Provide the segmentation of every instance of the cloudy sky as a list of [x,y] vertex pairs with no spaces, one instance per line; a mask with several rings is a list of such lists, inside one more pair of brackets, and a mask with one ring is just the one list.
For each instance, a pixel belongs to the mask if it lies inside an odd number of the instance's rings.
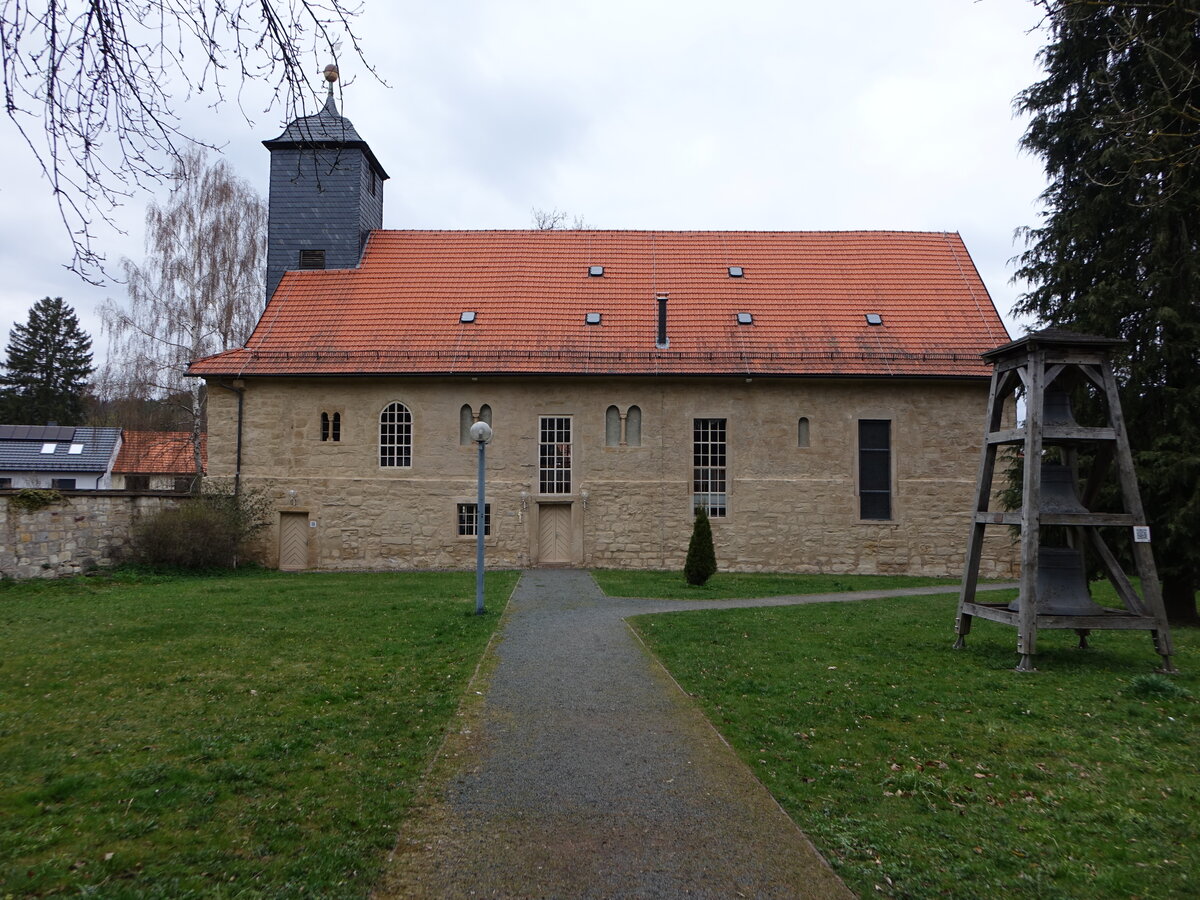
[[[445,0],[366,0],[357,28],[382,84],[347,54],[342,59],[341,106],[388,172],[385,228],[525,228],[533,208],[563,210],[597,228],[823,230],[864,229],[960,231],[1011,333],[1020,334],[1026,324],[1007,315],[1022,287],[1011,283],[1015,228],[1036,223],[1044,180],[1039,165],[1016,148],[1025,124],[1012,114],[1013,96],[1040,76],[1034,55],[1046,39],[1029,0],[868,0],[847,4],[797,0]],[[67,271],[71,248],[50,194],[9,121],[0,120],[6,172],[0,183],[0,256],[0,338],[42,295],[64,296],[103,351],[96,306],[106,298],[124,299],[122,284],[91,287]],[[285,116],[251,85],[239,104],[213,111],[199,97],[177,101],[188,128],[223,148],[235,170],[265,194],[269,159],[260,141],[279,135]],[[116,274],[120,257],[141,258],[145,195],[133,198],[116,215],[124,234],[103,231],[100,244]],[[311,65],[314,89],[321,87],[322,60]]]

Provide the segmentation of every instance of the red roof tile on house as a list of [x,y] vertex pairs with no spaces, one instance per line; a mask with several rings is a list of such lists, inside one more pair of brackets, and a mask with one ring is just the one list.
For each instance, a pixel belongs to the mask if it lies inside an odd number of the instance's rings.
[[[195,474],[195,464],[190,432],[159,432],[125,431],[113,472],[121,474]],[[201,462],[205,470],[207,461],[207,436],[201,434]]]
[[[191,374],[210,376],[498,373],[988,376],[990,369],[979,356],[1010,339],[959,235],[951,233],[881,232],[798,232],[524,231],[375,231],[358,270],[292,271],[285,275],[246,347],[192,363]],[[658,294],[666,294],[669,347],[656,347]],[[585,324],[587,313],[601,313],[600,324]],[[750,313],[753,324],[738,324],[737,313]],[[589,266],[603,266],[603,276],[588,276]],[[743,277],[730,277],[729,266],[742,266]],[[459,321],[467,310],[476,314],[473,323]],[[867,314],[879,315],[883,324],[868,324]]]

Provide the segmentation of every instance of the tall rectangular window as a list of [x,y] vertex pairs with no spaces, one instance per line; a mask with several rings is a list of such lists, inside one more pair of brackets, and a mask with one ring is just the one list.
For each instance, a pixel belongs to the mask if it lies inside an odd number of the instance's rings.
[[890,420],[860,420],[858,437],[859,453],[859,475],[860,519],[887,520],[892,519],[891,500],[892,488],[891,479]]
[[704,508],[709,518],[725,518],[727,513],[726,477],[726,419],[722,418],[694,419],[693,432],[693,510]]
[[571,468],[571,417],[541,417],[539,433],[539,489],[541,494],[570,494],[572,489]]
[[[477,536],[477,507],[478,503],[457,503],[457,520],[458,536]],[[484,536],[491,535],[491,503],[485,503],[484,510]]]

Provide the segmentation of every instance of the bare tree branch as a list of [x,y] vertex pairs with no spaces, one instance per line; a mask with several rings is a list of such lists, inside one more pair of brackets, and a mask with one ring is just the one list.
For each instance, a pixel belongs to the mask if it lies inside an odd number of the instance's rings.
[[353,25],[362,8],[353,0],[0,0],[0,43],[5,111],[41,167],[73,243],[73,258],[68,267],[93,284],[103,279],[105,258],[98,248],[98,228],[112,228],[114,209],[135,192],[166,182],[189,148],[212,146],[183,130],[177,109],[195,95],[205,95],[213,106],[224,103],[231,88],[239,98],[244,85],[254,80],[272,86],[271,108],[280,105],[291,119],[306,113],[317,99],[304,72],[307,63],[317,72],[326,62],[336,62],[343,39],[369,72]]

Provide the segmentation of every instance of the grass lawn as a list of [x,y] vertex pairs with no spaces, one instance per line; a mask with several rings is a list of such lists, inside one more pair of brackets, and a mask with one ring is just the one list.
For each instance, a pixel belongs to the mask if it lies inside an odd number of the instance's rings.
[[703,586],[688,585],[680,571],[638,571],[601,569],[590,572],[601,589],[610,596],[653,599],[714,600],[763,597],[958,584],[961,579],[909,576],[777,574],[771,573],[717,573]]
[[473,574],[261,574],[191,578],[121,576],[0,585],[0,897],[90,893],[106,897],[363,897],[373,885],[419,782],[516,582],[517,573],[492,573],[488,579],[488,615],[475,617]]
[[1036,674],[1016,674],[1015,629],[976,619],[965,652],[951,649],[956,598],[943,596],[780,608],[671,613],[632,620],[649,645],[857,893],[897,897],[1160,898],[1200,896],[1200,631],[1175,629],[1176,662],[1183,674],[1169,678],[1151,674],[1159,661],[1147,632],[1094,632],[1091,650],[1077,651],[1073,632],[1041,632]]

